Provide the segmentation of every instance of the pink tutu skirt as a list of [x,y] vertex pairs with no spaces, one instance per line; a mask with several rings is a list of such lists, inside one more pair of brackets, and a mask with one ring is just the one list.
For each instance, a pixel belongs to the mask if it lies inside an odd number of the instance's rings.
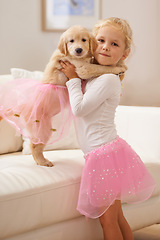
[[117,137],[115,140],[108,144],[102,146],[86,154],[85,157],[86,162],[83,170],[79,195],[77,210],[84,215],[90,218],[95,218],[99,217],[113,204],[115,200],[120,200],[127,203],[136,203],[144,201],[150,197],[154,190],[155,186],[155,182],[143,163],[140,158],[130,146],[121,138]]
[[44,84],[34,79],[17,79],[6,83],[0,86],[0,115],[11,124],[22,134],[30,138],[33,143],[38,144],[38,143],[49,144],[57,141],[66,134],[69,128],[70,123],[72,119],[72,113],[70,107],[68,94],[68,90],[65,86],[61,86],[49,84]]

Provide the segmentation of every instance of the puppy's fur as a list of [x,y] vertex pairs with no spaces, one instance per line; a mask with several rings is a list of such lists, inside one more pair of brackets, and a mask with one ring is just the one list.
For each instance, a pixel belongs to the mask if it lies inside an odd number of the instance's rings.
[[[63,33],[61,37],[58,45],[58,49],[54,52],[44,72],[44,76],[42,80],[43,84],[47,83],[61,85],[65,85],[67,78],[64,73],[58,70],[62,68],[60,64],[60,60],[64,61],[68,61],[75,65],[78,76],[83,79],[87,79],[98,76],[105,73],[112,73],[117,74],[126,70],[125,66],[110,67],[92,64],[91,65],[91,61],[94,51],[96,50],[97,44],[95,39],[89,32],[86,28],[79,26],[73,26]],[[34,158],[38,165],[48,166],[49,167],[54,166],[49,160],[45,159],[43,154],[44,144],[33,144],[31,141],[31,146],[32,154]],[[53,108],[57,109],[57,106],[53,106]],[[58,108],[57,112],[61,110]],[[49,140],[50,135],[48,135]]]

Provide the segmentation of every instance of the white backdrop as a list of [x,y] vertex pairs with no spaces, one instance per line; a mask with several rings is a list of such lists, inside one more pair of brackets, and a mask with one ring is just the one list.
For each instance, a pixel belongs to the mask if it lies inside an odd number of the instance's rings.
[[[121,104],[130,105],[137,105],[160,106],[160,62],[159,58],[160,54],[160,0],[114,0],[110,1],[106,0],[102,0],[102,18],[106,18],[112,16],[122,17],[128,20],[133,30],[134,38],[135,48],[128,62],[129,69],[127,72],[123,85],[123,95],[121,99]],[[61,33],[59,32],[43,32],[41,29],[41,0],[0,0],[0,74],[6,74],[10,73],[10,68],[17,67],[29,70],[39,70],[43,71],[52,53],[56,49]]]

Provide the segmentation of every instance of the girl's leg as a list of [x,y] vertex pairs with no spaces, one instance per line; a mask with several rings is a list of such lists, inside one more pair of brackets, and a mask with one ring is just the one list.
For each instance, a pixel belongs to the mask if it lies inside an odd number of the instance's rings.
[[104,240],[133,240],[133,235],[130,227],[124,216],[122,211],[121,202],[118,200],[116,200],[114,204],[110,206],[110,208],[99,218],[103,229],[104,236]]
[[123,237],[124,240],[133,240],[134,238],[133,239],[133,234],[129,225],[123,214],[121,203],[122,202],[118,201],[119,208],[118,219],[119,224]]
[[[115,201],[115,203],[109,207],[109,209],[100,217],[99,218],[101,224],[103,229],[104,239],[105,240],[122,240],[124,239],[122,234],[121,229],[119,225],[119,201]],[[128,238],[127,240],[129,240]]]

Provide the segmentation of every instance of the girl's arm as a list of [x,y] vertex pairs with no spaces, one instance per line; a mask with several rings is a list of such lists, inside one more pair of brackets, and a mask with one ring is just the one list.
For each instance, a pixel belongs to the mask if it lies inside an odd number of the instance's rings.
[[79,117],[83,117],[96,110],[100,105],[106,101],[106,104],[114,95],[115,94],[119,94],[120,97],[120,94],[121,86],[119,77],[115,75],[111,74],[106,74],[92,80],[89,84],[92,84],[89,86],[87,86],[87,90],[83,95],[81,84],[81,79],[77,78],[72,79],[67,82],[66,85],[68,89],[71,108],[74,115]]
[[86,61],[86,63],[80,66],[81,67],[76,67],[76,72],[81,79],[88,79],[97,77],[103,74],[111,73],[114,74],[124,73],[127,69],[126,65],[125,64],[114,67],[112,66],[102,66],[102,65],[87,63]]

